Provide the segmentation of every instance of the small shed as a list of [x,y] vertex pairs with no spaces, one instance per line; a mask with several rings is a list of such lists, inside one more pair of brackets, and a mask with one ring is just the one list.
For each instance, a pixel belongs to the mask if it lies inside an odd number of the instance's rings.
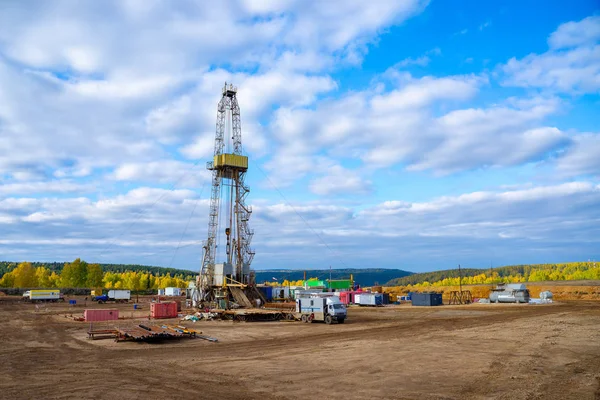
[[431,292],[421,293],[413,292],[411,298],[412,302],[412,306],[438,306],[443,304],[442,299],[442,293],[437,293]]

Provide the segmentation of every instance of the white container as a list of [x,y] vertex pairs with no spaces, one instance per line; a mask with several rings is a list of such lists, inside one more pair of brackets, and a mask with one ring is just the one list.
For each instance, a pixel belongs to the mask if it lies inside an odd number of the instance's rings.
[[120,300],[129,300],[131,299],[130,290],[109,290],[108,295],[109,299]]
[[164,295],[167,296],[180,296],[181,294],[181,289],[176,287],[166,287],[165,290]]
[[158,295],[160,296],[164,296],[165,294],[165,289],[158,289]]
[[376,306],[377,304],[377,294],[371,293],[363,293],[359,294],[356,294],[354,298],[354,303],[359,305],[368,306]]
[[273,299],[285,299],[289,298],[290,294],[290,288],[287,286],[283,286],[279,287],[273,287],[272,291],[272,295]]

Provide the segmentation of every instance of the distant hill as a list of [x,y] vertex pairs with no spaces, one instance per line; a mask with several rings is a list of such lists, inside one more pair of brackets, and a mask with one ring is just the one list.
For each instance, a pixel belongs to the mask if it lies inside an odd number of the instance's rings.
[[[472,269],[461,269],[461,274],[464,279],[463,283],[471,281],[475,283],[485,283],[502,281],[517,282],[588,280],[600,279],[600,267],[594,262],[567,262],[569,263],[517,265],[494,268]],[[389,286],[402,286],[428,283],[434,285],[449,284],[447,280],[451,280],[457,284],[459,274],[457,269],[418,273],[403,277],[393,278],[384,285]]]
[[[352,273],[355,282],[362,286],[370,286],[378,284],[381,285],[395,278],[410,276],[412,272],[396,269],[331,269],[331,275],[332,279],[349,279]],[[266,281],[272,282],[274,277],[279,283],[285,280],[292,281],[300,280],[304,278],[304,270],[256,270],[256,283],[262,283]],[[330,279],[330,269],[324,270],[306,270],[306,278]]]
[[[459,277],[458,269],[454,269],[450,270],[444,270],[421,273],[416,273],[402,277],[396,277],[386,282],[384,286],[401,286],[412,285],[425,282],[435,282],[447,278],[454,278]],[[462,277],[473,276],[483,273],[489,272],[489,269],[461,269],[461,273]],[[494,269],[494,272],[500,273],[501,268]]]

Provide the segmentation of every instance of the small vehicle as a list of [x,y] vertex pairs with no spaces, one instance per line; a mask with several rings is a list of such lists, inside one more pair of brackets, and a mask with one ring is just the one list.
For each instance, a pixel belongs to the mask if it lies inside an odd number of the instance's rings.
[[32,302],[43,301],[47,302],[48,301],[54,302],[61,301],[65,301],[63,296],[58,289],[49,289],[47,290],[29,290],[23,293],[23,298]]
[[337,296],[330,296],[328,297],[316,297],[300,298],[296,300],[296,313],[303,322],[322,321],[328,324],[335,322],[343,324],[347,316],[347,311],[345,305],[341,302]]
[[113,301],[117,303],[127,303],[131,298],[130,290],[109,290],[108,294],[103,295],[94,297],[93,300],[98,302],[100,304],[107,303],[105,302]]

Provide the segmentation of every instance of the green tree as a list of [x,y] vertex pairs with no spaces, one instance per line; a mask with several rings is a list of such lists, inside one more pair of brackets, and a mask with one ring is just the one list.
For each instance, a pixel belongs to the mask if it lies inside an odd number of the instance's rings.
[[89,264],[87,267],[86,286],[89,288],[97,288],[103,286],[103,273],[102,269],[99,264]]
[[61,274],[61,283],[62,287],[72,287],[77,288],[86,286],[87,278],[87,269],[88,265],[85,261],[81,261],[78,257],[76,260],[71,263],[66,263]]

